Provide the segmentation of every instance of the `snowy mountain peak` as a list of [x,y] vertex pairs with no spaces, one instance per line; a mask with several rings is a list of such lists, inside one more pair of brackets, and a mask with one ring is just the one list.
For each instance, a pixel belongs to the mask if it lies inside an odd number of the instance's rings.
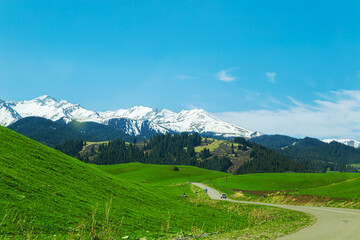
[[44,95],[39,97],[38,97],[33,100],[30,101],[38,102],[42,104],[55,104],[59,102],[57,100],[53,98],[48,95]]
[[350,146],[356,148],[360,148],[360,142],[355,140],[349,139],[322,139],[324,140],[320,140],[326,143],[336,142],[341,143],[345,145]]
[[40,96],[34,99],[39,100],[45,101],[48,100],[58,101],[56,100],[50,96],[48,95],[43,95],[41,96]]
[[118,127],[121,126],[125,132],[135,135],[139,135],[143,131],[155,133],[180,132],[196,132],[214,136],[229,137],[233,137],[240,136],[248,138],[259,134],[238,126],[224,122],[202,109],[184,110],[176,113],[166,109],[158,110],[142,106],[136,106],[129,109],[121,109],[114,111],[98,112],[87,110],[78,104],[73,104],[65,100],[57,100],[48,95],[44,95],[29,101],[9,102],[0,102],[0,124],[6,126],[24,117],[34,116],[46,118],[55,121],[62,119],[66,122],[74,120],[85,122],[96,122],[102,124],[114,124]]

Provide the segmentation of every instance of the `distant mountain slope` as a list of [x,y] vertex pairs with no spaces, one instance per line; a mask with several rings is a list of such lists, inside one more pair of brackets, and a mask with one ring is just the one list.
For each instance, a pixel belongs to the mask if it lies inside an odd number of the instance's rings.
[[311,138],[307,137],[303,139],[297,139],[292,137],[280,135],[263,135],[255,138],[251,138],[250,141],[260,144],[260,145],[274,149],[278,152],[308,166],[310,168],[320,172],[324,172],[328,170],[337,171],[356,171],[355,168],[348,166],[349,164],[360,163],[360,150],[334,141],[329,141],[329,144],[325,141],[321,141],[315,138]]
[[254,132],[238,126],[220,120],[214,116],[201,109],[186,110],[176,113],[166,109],[158,110],[142,106],[138,106],[128,109],[122,109],[114,111],[98,112],[87,110],[78,104],[73,104],[65,100],[57,100],[49,96],[45,95],[29,101],[21,101],[17,102],[11,101],[0,101],[0,122],[2,126],[7,126],[22,118],[33,116],[42,117],[54,121],[63,120],[66,124],[75,120],[79,122],[93,122],[108,125],[119,123],[122,127],[121,131],[133,136],[137,136],[162,133],[163,134],[174,132],[196,132],[209,135],[228,138],[241,136],[248,138],[255,135],[260,135],[260,133]]
[[64,124],[57,123],[47,119],[38,117],[28,117],[19,120],[16,122],[8,126],[8,128],[17,132],[32,139],[48,146],[53,147],[58,144],[58,143],[68,139],[83,139],[90,138],[90,136],[80,132],[74,130],[70,127]]
[[134,137],[133,137],[113,128],[109,127],[109,126],[91,122],[81,123],[73,121],[68,124],[66,124],[59,122],[55,122],[44,118],[38,117],[27,117],[21,119],[7,127],[21,134],[39,142],[48,146],[53,147],[62,142],[66,140],[75,139],[81,139],[90,141],[94,141],[113,140],[120,138],[126,141],[133,141]]
[[283,135],[261,135],[263,136],[254,137],[249,140],[252,142],[254,142],[261,145],[269,148],[278,149],[286,147],[300,140],[298,139]]
[[316,170],[323,172],[327,170],[327,169],[339,171],[354,171],[356,170],[346,165],[350,164],[359,163],[360,161],[360,149],[356,149],[337,142],[325,143],[317,139],[307,137],[301,140],[300,140],[294,144],[282,149],[277,151],[289,157],[307,165]]

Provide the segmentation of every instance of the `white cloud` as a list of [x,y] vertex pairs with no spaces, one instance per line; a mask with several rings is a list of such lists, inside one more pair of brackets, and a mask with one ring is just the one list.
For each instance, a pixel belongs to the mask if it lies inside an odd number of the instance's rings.
[[233,71],[233,70],[237,69],[237,67],[235,68],[230,69],[226,70],[223,70],[217,73],[216,75],[218,80],[226,82],[231,82],[237,79],[236,78],[236,77],[230,75],[229,72]]
[[312,105],[306,105],[299,102],[290,97],[288,98],[296,105],[287,109],[267,110],[257,110],[238,112],[227,112],[214,114],[221,119],[239,125],[252,130],[260,131],[267,134],[283,134],[298,137],[310,136],[320,138],[350,138],[360,140],[360,90],[341,90],[332,92],[328,95],[332,98],[320,99],[314,100]]
[[274,72],[267,72],[266,71],[265,76],[268,78],[269,82],[273,83],[277,82],[275,81],[276,73]]
[[176,76],[175,77],[175,78],[182,79],[196,79],[196,77],[187,75],[178,75]]

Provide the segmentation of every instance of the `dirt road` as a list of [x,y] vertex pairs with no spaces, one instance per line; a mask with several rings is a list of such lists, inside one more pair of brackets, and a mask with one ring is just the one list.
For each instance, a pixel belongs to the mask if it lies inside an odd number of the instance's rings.
[[292,239],[303,240],[360,240],[360,210],[335,208],[319,207],[298,206],[292,205],[285,205],[261,203],[253,202],[239,201],[228,199],[221,199],[218,191],[200,183],[191,183],[203,189],[207,188],[207,192],[210,197],[215,200],[222,200],[250,204],[255,204],[273,206],[288,209],[300,211],[313,215],[317,220],[315,224],[290,235],[280,238],[282,240],[288,240]]

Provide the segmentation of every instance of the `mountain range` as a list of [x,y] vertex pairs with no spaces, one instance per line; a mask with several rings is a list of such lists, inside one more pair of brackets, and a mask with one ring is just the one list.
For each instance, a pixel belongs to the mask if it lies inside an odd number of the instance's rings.
[[19,120],[29,117],[41,117],[53,121],[62,122],[68,124],[74,121],[81,122],[92,122],[108,126],[121,131],[131,136],[142,136],[149,137],[156,134],[160,134],[186,132],[196,132],[205,135],[223,138],[242,137],[249,138],[262,135],[261,133],[252,131],[239,126],[222,121],[204,110],[200,109],[188,110],[183,110],[177,113],[166,109],[159,110],[141,106],[136,106],[129,109],[121,109],[114,111],[99,112],[88,110],[77,104],[73,104],[65,100],[57,100],[48,95],[44,95],[32,100],[26,101],[8,101],[0,100],[0,125],[7,126],[13,124]]
[[302,139],[299,139],[287,136],[279,135],[262,135],[262,136],[251,138],[250,141],[272,149],[279,153],[307,166],[314,170],[321,172],[332,171],[357,171],[352,165],[360,162],[360,149],[345,144],[337,141],[322,141],[315,138],[306,137]]

